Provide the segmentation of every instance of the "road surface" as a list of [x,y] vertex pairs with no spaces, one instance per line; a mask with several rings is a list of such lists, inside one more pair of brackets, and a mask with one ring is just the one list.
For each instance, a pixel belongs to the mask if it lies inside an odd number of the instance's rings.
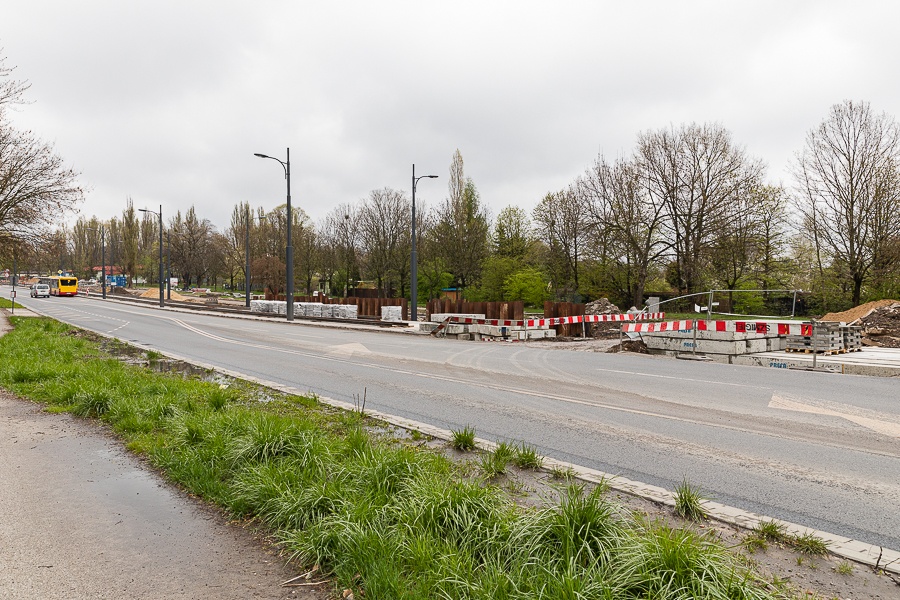
[[280,321],[236,319],[84,298],[21,299],[23,303],[54,318],[168,353],[331,398],[349,401],[366,391],[367,407],[448,429],[472,425],[483,439],[524,441],[537,447],[541,454],[670,489],[686,478],[718,502],[893,549],[900,549],[900,386],[896,380],[671,360],[640,355],[557,351],[525,344],[465,342],[389,332],[340,329]]

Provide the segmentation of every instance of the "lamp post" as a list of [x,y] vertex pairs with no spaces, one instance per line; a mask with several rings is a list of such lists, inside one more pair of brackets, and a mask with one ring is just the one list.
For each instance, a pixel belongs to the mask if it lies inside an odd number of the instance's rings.
[[416,223],[416,207],[415,203],[416,187],[419,179],[426,178],[437,178],[437,175],[428,175],[416,177],[415,172],[415,166],[413,163],[412,168],[412,217],[411,230],[411,303],[410,310],[413,323],[418,322],[417,289],[417,276]]
[[162,207],[160,204],[159,212],[154,211],[144,208],[138,210],[142,212],[156,214],[159,219],[159,307],[164,307],[165,298],[164,291],[164,274],[163,251],[163,230]]
[[285,176],[287,183],[287,201],[286,205],[287,221],[286,278],[286,315],[287,321],[294,321],[294,306],[293,265],[292,234],[292,217],[291,204],[290,181],[290,151],[287,147],[287,158],[286,162],[274,157],[258,153],[254,153],[255,156],[274,160],[281,164],[285,172]]
[[245,259],[245,307],[250,308],[250,223],[251,221],[250,206],[248,202],[246,210],[246,216]]
[[171,301],[171,280],[170,257],[170,231],[167,230],[166,235],[166,297],[167,301]]

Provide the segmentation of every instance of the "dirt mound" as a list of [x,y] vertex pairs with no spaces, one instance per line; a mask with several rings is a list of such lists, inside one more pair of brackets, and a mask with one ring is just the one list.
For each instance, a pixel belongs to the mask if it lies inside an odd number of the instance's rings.
[[621,314],[621,310],[606,298],[601,298],[585,305],[585,314],[592,315]]
[[[618,338],[621,323],[615,322],[588,324],[587,332],[589,336],[598,339],[611,339]],[[589,315],[617,315],[622,313],[619,307],[612,303],[606,298],[601,298],[585,305],[584,314]]]
[[895,302],[893,305],[880,307],[875,309],[865,316],[861,318],[859,324],[863,327],[864,343],[867,345],[894,348],[900,348],[900,303]]
[[822,321],[841,322],[852,324],[856,321],[865,317],[875,310],[884,307],[888,307],[892,305],[900,305],[900,301],[896,300],[885,299],[866,303],[845,311],[836,313],[828,313],[822,317]]
[[[151,288],[140,294],[140,297],[145,298],[159,298],[159,288]],[[174,291],[171,291],[171,299],[179,301],[185,301],[188,299]]]

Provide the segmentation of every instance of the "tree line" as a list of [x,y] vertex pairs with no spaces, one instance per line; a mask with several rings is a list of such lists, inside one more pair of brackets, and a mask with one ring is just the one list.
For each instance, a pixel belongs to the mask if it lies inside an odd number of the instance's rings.
[[[451,156],[446,193],[441,201],[417,207],[419,301],[425,301],[452,287],[471,300],[522,300],[537,307],[545,300],[583,301],[605,296],[622,306],[641,306],[648,293],[689,294],[711,289],[760,291],[741,295],[736,309],[764,311],[769,289],[808,289],[812,311],[836,309],[879,298],[900,296],[900,170],[900,130],[891,116],[874,112],[868,103],[846,101],[833,106],[822,122],[808,133],[793,162],[793,181],[787,186],[767,182],[765,163],[747,153],[720,123],[691,123],[638,133],[633,151],[616,157],[597,156],[591,166],[562,189],[546,193],[531,212],[512,204],[492,216],[471,177],[467,177],[459,149]],[[7,259],[15,246],[21,264],[42,273],[65,269],[85,278],[101,264],[101,235],[108,263],[129,276],[129,286],[139,276],[152,285],[159,273],[159,224],[155,214],[137,212],[130,197],[121,215],[105,219],[79,217],[71,227],[52,222],[52,217],[74,207],[83,195],[75,176],[45,143],[10,126],[1,107],[20,100],[28,85],[8,79],[11,69],[0,72],[0,171],[0,254]],[[301,208],[293,211],[295,290],[306,295],[318,290],[338,297],[365,286],[388,296],[409,296],[412,203],[406,191],[387,188],[373,190],[363,199],[338,205],[316,224]],[[249,280],[253,289],[281,293],[285,288],[286,207],[267,210],[242,202],[234,207],[229,226],[221,232],[192,207],[169,218],[164,225],[163,259],[184,286],[227,283],[233,289],[243,289]]]

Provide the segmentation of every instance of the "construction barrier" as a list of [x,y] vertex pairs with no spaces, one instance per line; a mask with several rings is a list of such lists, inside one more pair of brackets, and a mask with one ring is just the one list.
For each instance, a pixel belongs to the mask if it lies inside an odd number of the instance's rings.
[[622,331],[626,333],[643,332],[648,333],[653,332],[676,331],[689,331],[693,329],[694,320],[680,320],[657,323],[627,323],[622,325]]
[[430,334],[435,336],[449,324],[486,325],[501,327],[522,327],[526,328],[547,327],[553,327],[566,324],[609,322],[662,319],[666,313],[641,313],[637,314],[597,315],[588,315],[535,319],[512,320],[490,319],[481,319],[469,317],[448,317]]
[[734,321],[716,320],[712,321],[702,320],[682,320],[658,323],[633,323],[623,324],[622,331],[626,333],[639,332],[649,333],[653,332],[693,330],[695,321],[697,331],[708,331],[746,333],[764,335],[799,335],[808,336],[812,335],[812,325],[807,323],[759,321]]
[[713,321],[697,320],[697,327],[698,331],[709,331],[749,333],[787,335],[802,335],[807,336],[812,335],[812,325],[807,323],[767,321],[731,321],[717,320]]

